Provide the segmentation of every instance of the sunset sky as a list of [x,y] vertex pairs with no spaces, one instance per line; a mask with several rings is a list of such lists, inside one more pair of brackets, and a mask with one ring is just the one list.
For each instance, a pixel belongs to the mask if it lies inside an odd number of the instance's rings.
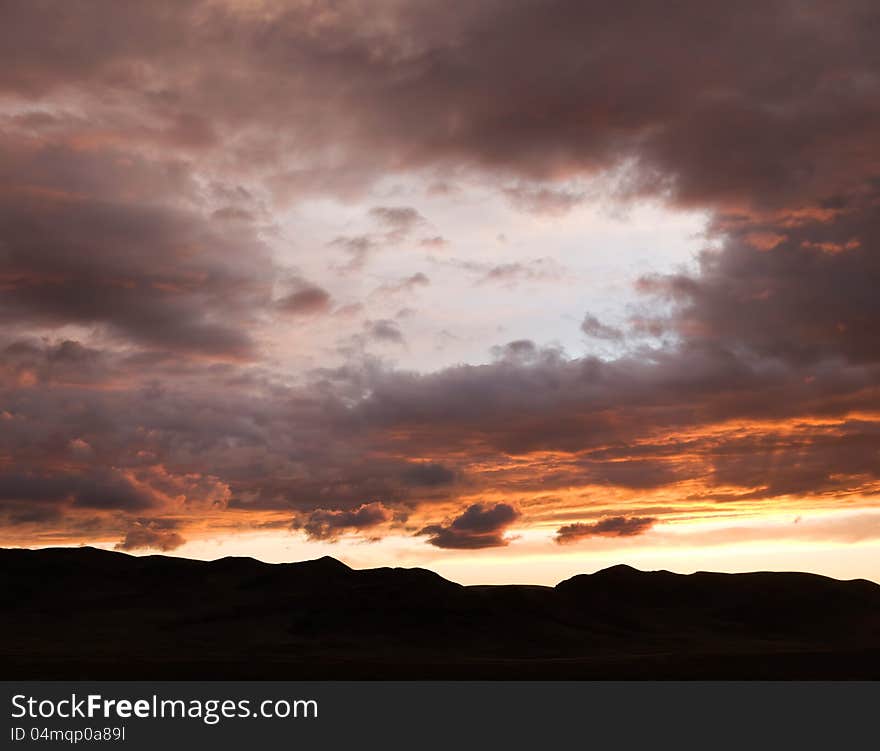
[[239,1],[0,1],[0,546],[83,545],[205,558],[244,554],[272,562],[332,555],[354,566],[425,566],[459,582],[547,582],[618,563],[680,571],[783,569],[880,580],[880,7],[874,0],[632,3],[573,0]]

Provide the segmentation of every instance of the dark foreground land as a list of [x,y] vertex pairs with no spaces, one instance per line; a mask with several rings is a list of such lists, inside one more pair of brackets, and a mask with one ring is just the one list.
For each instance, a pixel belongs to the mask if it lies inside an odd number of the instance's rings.
[[876,679],[880,678],[880,586],[864,580],[842,581],[801,573],[695,574],[686,576],[664,572],[643,572],[623,566],[574,577],[554,586],[461,586],[421,569],[353,570],[331,558],[276,566],[241,557],[204,562],[162,556],[136,557],[88,548],[0,551],[0,662],[4,679]]

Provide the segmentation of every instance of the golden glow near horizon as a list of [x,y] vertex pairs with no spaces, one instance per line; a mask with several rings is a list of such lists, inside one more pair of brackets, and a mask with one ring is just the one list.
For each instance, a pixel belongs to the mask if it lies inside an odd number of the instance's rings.
[[[622,563],[646,570],[664,569],[682,573],[706,570],[732,573],[763,570],[805,571],[842,579],[865,578],[880,582],[880,508],[870,506],[843,511],[821,510],[800,514],[775,512],[756,517],[735,515],[730,519],[709,518],[666,523],[634,538],[595,538],[578,544],[558,545],[548,527],[510,528],[507,546],[473,551],[432,549],[411,536],[392,534],[375,541],[347,537],[336,542],[308,541],[290,531],[215,533],[192,539],[173,551],[161,553],[156,550],[130,551],[139,555],[161,554],[209,560],[230,556],[247,556],[270,563],[304,561],[329,554],[355,568],[390,566],[427,568],[462,584],[493,584],[520,583],[553,585],[565,578]],[[47,536],[29,547],[75,546],[71,541]],[[112,551],[115,541],[95,541],[88,543]]]

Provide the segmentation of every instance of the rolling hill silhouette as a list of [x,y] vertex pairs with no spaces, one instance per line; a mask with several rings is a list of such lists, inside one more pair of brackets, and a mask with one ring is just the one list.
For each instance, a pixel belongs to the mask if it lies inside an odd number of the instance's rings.
[[755,573],[743,574],[643,572],[623,565],[568,579],[555,586],[461,586],[423,569],[354,570],[332,558],[289,564],[265,564],[249,558],[229,558],[208,562],[161,556],[137,557],[89,548],[0,551],[1,637],[0,655],[6,679],[546,679],[880,679],[880,586],[864,580],[842,581],[803,573]]

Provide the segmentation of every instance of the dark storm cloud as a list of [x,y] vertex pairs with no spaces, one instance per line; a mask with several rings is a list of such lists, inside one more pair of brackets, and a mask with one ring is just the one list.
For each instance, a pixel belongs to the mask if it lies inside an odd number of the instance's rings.
[[[876,142],[876,5],[866,2],[792,4],[747,2],[712,7],[698,1],[656,6],[565,1],[509,3],[498,0],[449,9],[447,3],[388,3],[379,8],[344,3],[330,16],[311,4],[268,4],[260,14],[225,3],[122,5],[117,3],[65,4],[63,11],[38,2],[15,6],[6,25],[3,87],[29,98],[69,89],[95,93],[126,86],[146,93],[132,98],[173,133],[183,118],[200,118],[221,132],[248,126],[265,127],[275,144],[259,156],[269,164],[292,142],[338,170],[340,154],[347,163],[343,183],[359,173],[446,161],[470,163],[538,179],[615,167],[625,159],[639,168],[627,177],[627,190],[670,190],[679,200],[702,205],[707,201],[785,204],[795,198],[837,192],[866,168],[862,153]],[[95,36],[98,19],[107,33]],[[299,166],[292,175],[316,170]]]
[[81,472],[66,470],[30,472],[7,472],[0,475],[0,503],[65,504],[80,508],[132,510],[145,509],[153,505],[153,497],[142,488],[137,486],[130,478],[115,470],[96,468]]
[[448,428],[484,438],[500,449],[515,452],[546,449],[577,450],[598,446],[613,438],[626,438],[660,425],[670,428],[741,418],[785,418],[822,408],[832,416],[873,403],[870,393],[862,390],[873,385],[877,369],[855,364],[845,368],[838,363],[811,369],[809,379],[795,365],[766,360],[750,353],[735,353],[713,342],[696,342],[636,352],[608,362],[595,358],[569,359],[554,349],[537,358],[505,357],[488,365],[459,366],[428,374],[384,372],[374,374],[369,397],[356,406],[358,415],[372,423],[439,430]]
[[351,510],[331,510],[319,509],[296,521],[294,527],[303,529],[308,537],[315,540],[331,540],[335,539],[344,532],[368,530],[391,520],[393,514],[380,502],[365,503]]
[[476,503],[468,507],[462,514],[443,524],[428,525],[418,532],[419,536],[428,536],[427,542],[435,547],[455,549],[477,549],[504,546],[510,541],[503,535],[506,529],[522,515],[514,506],[504,503],[489,504],[485,503]]
[[[429,518],[431,504],[449,505],[459,494],[486,491],[532,492],[592,485],[648,490],[693,477],[711,480],[700,497],[727,501],[733,487],[747,499],[773,498],[786,493],[843,493],[879,480],[876,465],[876,422],[832,420],[827,427],[760,428],[748,442],[740,434],[678,437],[674,433],[725,419],[775,416],[786,420],[822,406],[829,418],[860,405],[850,395],[865,373],[831,369],[794,389],[784,368],[778,375],[730,371],[731,360],[721,358],[715,371],[692,355],[683,380],[673,351],[666,362],[585,363],[561,358],[457,368],[421,376],[372,367],[325,373],[323,382],[306,389],[282,387],[255,374],[246,378],[235,366],[185,366],[162,359],[134,366],[127,356],[78,350],[69,343],[45,348],[12,346],[3,350],[13,365],[0,367],[0,454],[16,457],[20,477],[6,476],[4,514],[8,525],[31,524],[38,509],[62,516],[69,527],[85,508],[142,515],[146,504],[158,512],[227,508],[237,512],[287,511],[322,511],[314,521],[338,526],[350,517],[332,517],[333,512],[353,512],[371,497],[393,513],[420,506]],[[473,518],[506,519],[510,513],[485,505],[456,523],[428,525],[437,544],[480,547],[498,544],[504,533],[479,532]],[[520,474],[509,460],[535,451],[564,452],[546,463],[540,460]],[[72,363],[83,360],[102,364],[85,383],[70,377]],[[41,390],[21,376],[35,371],[53,387]],[[447,452],[467,445],[467,457],[446,461]],[[431,462],[405,461],[405,457],[435,456]],[[107,391],[93,386],[105,383],[127,384]],[[114,531],[126,535],[124,517]]]
[[429,462],[420,462],[413,465],[405,471],[403,476],[406,483],[416,486],[424,486],[431,487],[448,485],[453,483],[456,478],[456,473],[452,470],[444,465],[439,463]]
[[264,303],[270,277],[265,251],[247,226],[219,233],[211,221],[193,210],[134,199],[120,199],[119,193],[150,193],[155,186],[181,192],[178,181],[161,178],[154,167],[134,164],[122,172],[116,163],[121,156],[82,154],[65,147],[44,147],[0,139],[0,147],[10,158],[0,170],[0,289],[0,319],[10,326],[25,320],[32,326],[56,327],[68,324],[99,325],[112,335],[180,352],[240,359],[254,355],[246,323],[254,307]]
[[628,449],[623,454],[628,458],[624,461],[596,461],[587,463],[588,477],[597,484],[609,484],[618,487],[636,489],[651,489],[673,484],[679,480],[699,473],[699,467],[679,468],[668,462],[651,460],[637,460],[633,458],[633,452]]
[[739,438],[710,449],[713,485],[739,487],[748,490],[736,497],[743,499],[832,492],[841,495],[869,488],[880,479],[880,465],[876,462],[880,451],[880,426],[875,422],[851,419],[829,431],[816,431],[785,436],[758,435]]
[[[173,4],[66,3],[63,9],[39,2],[13,5],[4,24],[2,87],[30,100],[70,91],[96,96],[129,88],[133,104],[180,141],[212,144],[211,134],[248,130],[251,161],[276,168],[278,179],[323,186],[332,174],[343,189],[368,174],[447,161],[545,179],[632,164],[623,188],[638,191],[667,191],[688,204],[760,202],[777,205],[835,194],[866,169],[865,152],[876,145],[876,4],[854,0],[843,3],[742,2],[714,8],[695,1],[653,6],[568,0],[512,2],[492,0],[475,4],[419,3],[384,3],[380,8],[343,2],[329,15],[320,5],[269,3],[258,13],[223,2]],[[277,162],[294,143],[298,154],[314,154],[316,163],[285,168]],[[253,139],[261,130],[265,140],[255,149]],[[229,141],[221,138],[214,148],[229,149]]]
[[[819,220],[779,221],[773,224],[742,219],[725,224],[725,243],[722,251],[706,251],[700,258],[700,272],[695,276],[675,275],[644,278],[640,284],[647,293],[665,296],[676,304],[670,324],[691,340],[718,342],[732,349],[747,350],[767,359],[780,358],[803,367],[836,358],[855,363],[877,363],[880,353],[874,344],[880,336],[880,300],[874,287],[880,276],[880,213],[880,189],[851,202],[847,213]],[[768,249],[761,244],[761,233],[776,230],[773,248]]]
[[9,382],[40,384],[64,383],[101,384],[111,377],[114,365],[101,351],[72,340],[65,340],[47,346],[45,342],[31,338],[13,341],[7,344],[0,339],[0,383]]
[[630,537],[642,534],[652,527],[658,519],[650,517],[633,517],[615,516],[604,518],[594,524],[576,523],[560,527],[556,534],[556,542],[562,544],[572,543],[588,537]]

